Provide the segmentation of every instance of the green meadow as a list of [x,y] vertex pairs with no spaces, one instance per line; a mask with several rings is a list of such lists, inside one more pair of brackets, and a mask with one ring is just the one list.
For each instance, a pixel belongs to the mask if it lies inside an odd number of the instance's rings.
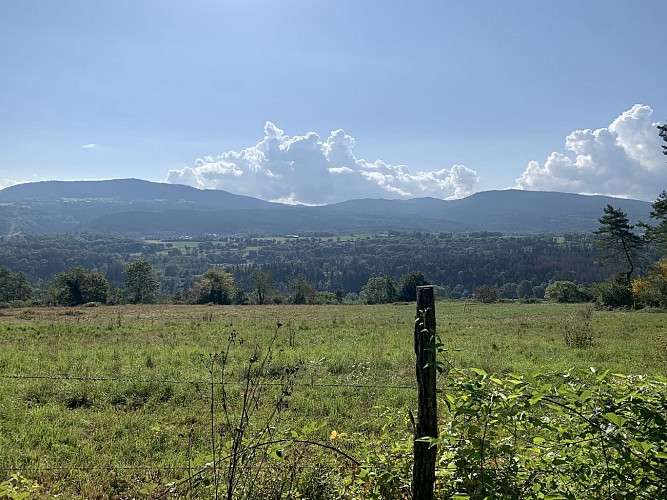
[[[407,444],[410,434],[409,411],[416,408],[413,337],[415,304],[396,304],[377,306],[355,305],[325,306],[143,306],[0,309],[0,466],[2,476],[19,475],[11,483],[38,498],[59,494],[67,498],[113,498],[211,495],[213,484],[208,471],[192,476],[231,445],[229,437],[242,428],[246,439],[277,441],[295,435],[305,448],[298,452],[300,479],[291,478],[291,490],[273,494],[275,498],[329,498],[333,495],[324,483],[355,476],[343,454],[307,442],[326,444],[354,457],[369,453],[364,436]],[[556,378],[568,373],[584,376],[592,371],[652,376],[667,376],[667,313],[594,311],[588,306],[544,303],[483,305],[472,302],[439,302],[436,307],[437,331],[447,350],[440,354],[444,368],[439,384],[445,388],[449,369],[477,368],[499,376],[540,374]],[[245,480],[259,484],[280,482],[276,468],[269,467]],[[331,478],[314,468],[321,463],[329,463]],[[584,339],[582,348],[572,342],[572,333]],[[190,478],[186,489],[168,489]],[[283,454],[271,448],[276,459]]]

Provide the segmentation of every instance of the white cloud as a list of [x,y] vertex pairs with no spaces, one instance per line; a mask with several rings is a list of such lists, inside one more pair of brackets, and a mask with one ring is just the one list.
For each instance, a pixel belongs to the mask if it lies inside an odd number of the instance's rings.
[[19,184],[20,182],[18,181],[0,178],[0,190],[11,186]]
[[94,143],[90,143],[82,146],[83,149],[94,149],[98,147],[98,145]]
[[542,167],[537,161],[531,161],[516,183],[517,188],[531,190],[548,190],[607,195],[648,200],[654,200],[659,193],[667,187],[667,164],[661,150],[661,140],[656,129],[657,123],[650,120],[653,112],[650,106],[637,104],[614,120],[608,127],[595,130],[587,129],[574,131],[565,139],[565,148],[575,155],[574,159],[564,153],[552,152]]
[[424,171],[412,173],[406,165],[393,165],[380,160],[372,162],[356,158],[353,152],[356,140],[341,130],[332,131],[325,141],[317,133],[309,132],[302,136],[289,136],[271,122],[266,122],[264,129],[264,137],[260,142],[239,152],[229,151],[215,157],[206,157],[195,161],[194,165],[168,171],[167,182],[185,184],[200,188],[213,188],[273,201],[292,203],[315,204],[333,203],[350,199],[370,197],[381,198],[406,198],[428,196],[443,198],[459,198],[471,194],[479,178],[476,172],[462,165],[455,165],[450,169],[443,169],[436,172]]

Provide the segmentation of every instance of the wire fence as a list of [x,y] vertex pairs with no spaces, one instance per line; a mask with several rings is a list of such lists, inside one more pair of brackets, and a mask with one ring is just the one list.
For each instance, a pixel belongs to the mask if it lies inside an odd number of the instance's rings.
[[[85,376],[61,374],[0,374],[0,381],[37,381],[44,380],[60,382],[105,383],[173,384],[190,385],[201,387],[222,386],[244,386],[247,382],[238,380],[219,381],[207,379],[144,378],[119,377],[101,376]],[[0,471],[15,472],[103,471],[189,471],[196,470],[199,468],[184,466],[167,466],[159,464],[127,465],[104,465],[82,466],[71,465],[55,466],[4,466],[0,465]],[[289,386],[297,388],[367,389],[417,391],[417,386],[402,384],[356,383],[343,383],[304,382],[292,381]],[[267,387],[285,387],[284,382],[260,381],[255,383],[258,388]],[[307,467],[318,469],[317,465]]]
[[[42,380],[65,381],[98,382],[148,383],[169,383],[173,384],[212,385],[245,385],[244,381],[227,381],[223,382],[206,380],[188,380],[151,378],[153,379],[104,377],[77,376],[61,375],[29,375],[7,374],[0,374],[0,379],[21,380]],[[379,384],[339,383],[324,383],[318,382],[306,383],[294,382],[291,386],[298,387],[325,388],[355,388],[386,389],[417,390],[416,386],[407,385]],[[261,382],[256,385],[261,387],[282,386],[282,382]]]
[[[178,487],[185,489],[195,475],[208,477],[215,475],[215,468],[209,463],[205,464],[179,465],[160,463],[142,463],[131,465],[119,463],[95,465],[54,465],[48,461],[56,461],[47,457],[44,463],[14,465],[9,462],[8,457],[4,457],[4,464],[0,461],[0,480],[10,477],[14,474],[24,474],[29,477],[74,477],[73,473],[77,472],[94,478],[96,473],[124,474],[133,477],[140,482],[145,478],[163,477],[165,479],[153,497],[159,498],[173,494],[179,496],[183,493]],[[74,382],[108,384],[120,383],[155,384],[171,384],[192,385],[201,388],[224,385],[245,385],[244,381],[229,381],[223,382],[207,379],[147,378],[72,375],[64,374],[35,374],[5,373],[0,375],[0,384],[4,382],[8,384],[35,381]],[[489,462],[480,467],[468,462],[465,466],[452,462],[438,465],[439,474],[453,474],[459,477],[491,477],[497,473],[499,477],[516,475],[520,471],[532,481],[536,481],[538,477],[564,474],[556,469],[533,468],[508,462],[507,465],[495,466]],[[291,387],[346,389],[367,389],[382,390],[417,391],[417,387],[407,384],[355,383],[300,382],[294,379]],[[600,432],[585,439],[560,441],[532,446],[543,454],[567,448],[574,448],[586,442],[598,443],[603,457],[606,459],[605,436]],[[364,463],[363,468],[378,476],[387,472],[387,466],[380,463]],[[321,466],[313,464],[299,463],[299,469],[306,473],[317,474]],[[256,387],[285,387],[283,382],[265,380],[256,381]],[[338,467],[349,471],[355,464],[349,460],[342,460]],[[595,476],[600,483],[611,480],[605,474],[598,471]],[[184,478],[171,483],[165,483],[169,476]],[[345,457],[345,451],[330,447]],[[632,478],[628,476],[627,483],[630,488]],[[145,479],[147,483],[154,480]]]

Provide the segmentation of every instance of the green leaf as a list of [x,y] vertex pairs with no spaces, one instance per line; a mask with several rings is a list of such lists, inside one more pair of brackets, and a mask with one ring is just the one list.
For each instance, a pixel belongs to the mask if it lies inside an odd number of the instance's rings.
[[610,370],[605,370],[604,372],[597,376],[596,377],[596,378],[598,382],[602,382],[608,375],[610,372]]
[[149,483],[139,490],[139,494],[140,493],[144,495],[148,495],[156,489],[158,485],[157,483]]
[[276,447],[272,447],[269,451],[269,455],[272,459],[277,460],[282,460],[283,458],[283,450],[281,447],[277,446]]
[[625,423],[627,419],[614,413],[610,412],[607,413],[603,416],[609,421],[615,425],[619,427],[620,427]]
[[487,377],[488,375],[488,374],[485,370],[478,368],[471,368],[470,370],[475,373],[483,377]]

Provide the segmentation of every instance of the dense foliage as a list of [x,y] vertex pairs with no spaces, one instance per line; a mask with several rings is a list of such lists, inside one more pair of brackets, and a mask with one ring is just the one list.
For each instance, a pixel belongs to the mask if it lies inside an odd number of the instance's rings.
[[663,494],[667,478],[666,379],[652,379],[639,376],[610,375],[608,371],[590,378],[581,377],[568,373],[558,377],[510,375],[506,377],[497,377],[477,368],[467,372],[452,372],[450,382],[445,390],[444,402],[447,410],[440,436],[432,441],[439,446],[440,490],[449,496],[453,493],[479,498],[654,498]]
[[49,302],[62,305],[74,306],[92,302],[106,303],[109,292],[109,284],[106,278],[102,273],[89,271],[83,267],[77,266],[57,274],[51,285],[49,293]]
[[24,301],[29,299],[33,293],[32,287],[28,279],[24,273],[20,272],[16,273],[12,273],[10,269],[6,267],[2,267],[0,270],[0,303],[11,303],[17,301]]
[[552,301],[563,303],[575,303],[586,302],[590,300],[591,296],[589,292],[572,281],[564,280],[560,280],[552,283],[546,288],[545,294],[545,298]]
[[[547,284],[559,280],[571,280],[587,285],[600,282],[620,268],[599,264],[593,236],[570,234],[559,237],[544,235],[516,236],[488,233],[462,235],[446,233],[410,233],[391,232],[384,234],[341,237],[326,236],[294,238],[210,237],[198,240],[162,241],[135,240],[119,237],[88,234],[72,234],[61,236],[23,236],[3,237],[0,247],[0,261],[13,273],[24,273],[37,291],[44,291],[55,275],[76,266],[102,273],[114,290],[127,286],[126,266],[136,261],[146,261],[152,266],[162,299],[179,302],[190,300],[192,286],[210,269],[221,269],[234,277],[236,287],[244,291],[252,303],[272,302],[280,297],[290,298],[296,278],[301,275],[316,291],[358,295],[371,278],[386,276],[393,281],[398,300],[409,300],[408,290],[422,279],[436,285],[441,295],[455,298],[472,297],[476,288],[481,285],[496,286],[501,298],[542,297]],[[126,298],[133,301],[144,301],[135,288]]]

